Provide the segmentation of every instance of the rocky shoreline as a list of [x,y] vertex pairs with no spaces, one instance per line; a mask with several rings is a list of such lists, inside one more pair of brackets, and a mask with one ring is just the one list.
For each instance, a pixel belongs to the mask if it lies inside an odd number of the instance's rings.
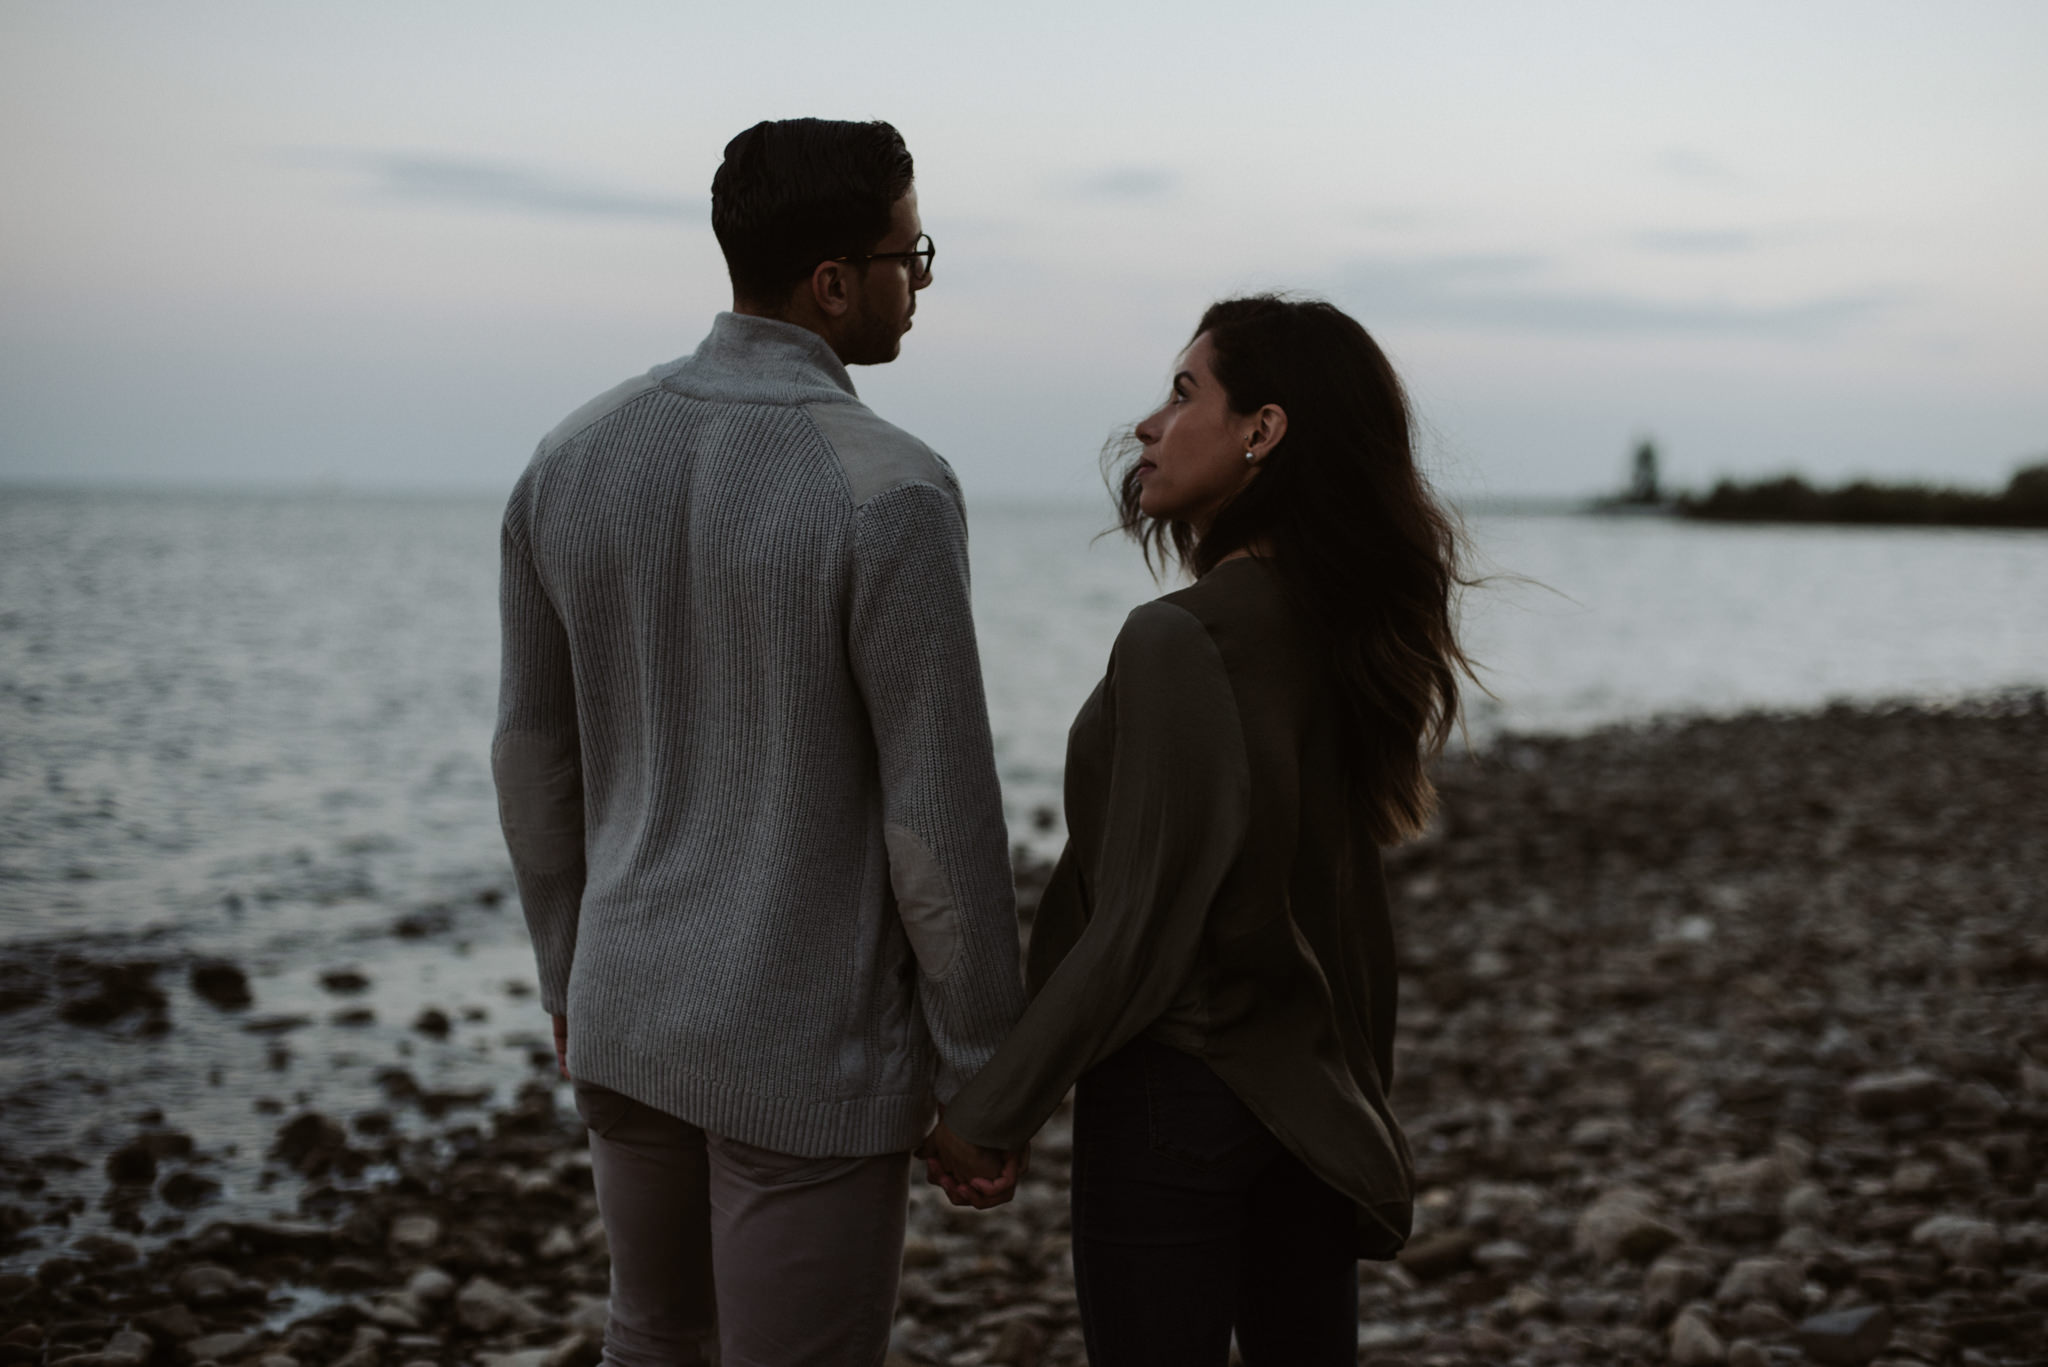
[[[1678,722],[1569,738],[1512,738],[1440,767],[1445,812],[1429,837],[1389,858],[1404,959],[1395,1102],[1414,1144],[1421,1192],[1416,1236],[1398,1263],[1361,1265],[1363,1362],[1438,1366],[1569,1362],[1995,1364],[2048,1360],[2048,869],[2048,701],[2038,693],[1942,707],[1900,706]],[[0,1367],[397,1367],[417,1363],[589,1367],[598,1357],[607,1269],[579,1124],[539,1071],[508,1107],[419,1133],[392,1116],[439,1103],[394,1073],[386,1107],[336,1119],[310,1111],[282,1117],[269,1158],[298,1204],[290,1219],[204,1220],[210,1193],[181,1159],[192,1138],[147,1126],[107,1161],[106,1207],[152,1200],[190,1208],[192,1229],[150,1249],[109,1233],[78,1236],[25,1274],[0,1276]],[[1070,1132],[1063,1112],[1042,1135],[1017,1201],[991,1214],[955,1210],[922,1184],[914,1196],[893,1362],[959,1366],[1080,1363],[1064,1209]],[[39,1173],[77,1159],[0,1151],[0,1239],[27,1237]],[[1019,870],[1027,908],[1045,870]]]

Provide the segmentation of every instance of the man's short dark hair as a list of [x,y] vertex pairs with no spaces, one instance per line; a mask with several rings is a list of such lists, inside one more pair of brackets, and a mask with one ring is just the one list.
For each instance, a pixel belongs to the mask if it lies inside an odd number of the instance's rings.
[[736,295],[748,300],[779,302],[822,261],[870,251],[888,231],[892,206],[911,189],[914,163],[899,132],[886,121],[854,122],[804,118],[761,122],[730,140],[712,183],[712,225],[727,262]]

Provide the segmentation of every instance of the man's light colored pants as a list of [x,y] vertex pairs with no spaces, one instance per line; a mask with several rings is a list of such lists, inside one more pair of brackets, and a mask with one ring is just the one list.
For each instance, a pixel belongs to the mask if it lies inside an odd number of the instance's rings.
[[884,1361],[894,1309],[904,1236],[909,1172],[908,1155],[810,1159],[779,1154],[712,1134],[597,1084],[577,1081],[576,1105],[588,1128],[596,1192],[611,1255],[611,1295],[604,1349],[606,1367],[661,1367],[718,1362],[723,1367],[862,1367]]

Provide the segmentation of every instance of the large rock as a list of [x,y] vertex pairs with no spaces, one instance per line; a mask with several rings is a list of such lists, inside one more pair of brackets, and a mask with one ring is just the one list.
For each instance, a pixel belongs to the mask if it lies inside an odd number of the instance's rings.
[[1937,1215],[1921,1222],[1913,1228],[1911,1238],[1916,1245],[1931,1246],[1946,1260],[1959,1265],[1994,1268],[1999,1265],[2003,1252],[2003,1241],[1997,1226],[1989,1221],[1958,1215]]
[[1888,1346],[1892,1332],[1892,1318],[1889,1309],[1879,1304],[1813,1316],[1801,1322],[1795,1330],[1795,1339],[1802,1350],[1816,1362],[1844,1367],[1859,1367],[1873,1359]]
[[1682,1239],[1682,1234],[1659,1214],[1655,1196],[1639,1187],[1615,1187],[1604,1192],[1581,1214],[1574,1229],[1573,1248],[1590,1254],[1601,1263],[1610,1263],[1623,1259],[1643,1263]]
[[1922,1068],[1861,1075],[1849,1084],[1847,1095],[1852,1108],[1865,1119],[1882,1120],[1901,1115],[1930,1113],[1939,1109],[1948,1097],[1948,1083],[1941,1077]]
[[544,1322],[544,1317],[531,1305],[507,1288],[480,1275],[474,1277],[459,1290],[455,1299],[455,1315],[463,1326],[477,1333],[493,1333],[503,1329],[530,1329]]

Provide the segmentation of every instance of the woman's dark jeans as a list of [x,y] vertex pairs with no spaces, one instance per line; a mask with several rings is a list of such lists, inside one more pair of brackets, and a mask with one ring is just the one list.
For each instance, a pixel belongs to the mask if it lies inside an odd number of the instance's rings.
[[1079,1309],[1091,1367],[1224,1367],[1234,1326],[1245,1367],[1352,1367],[1356,1363],[1358,1302],[1353,1205],[1291,1155],[1202,1061],[1141,1037],[1083,1075],[1077,1089],[1072,1188],[1073,1249]]

